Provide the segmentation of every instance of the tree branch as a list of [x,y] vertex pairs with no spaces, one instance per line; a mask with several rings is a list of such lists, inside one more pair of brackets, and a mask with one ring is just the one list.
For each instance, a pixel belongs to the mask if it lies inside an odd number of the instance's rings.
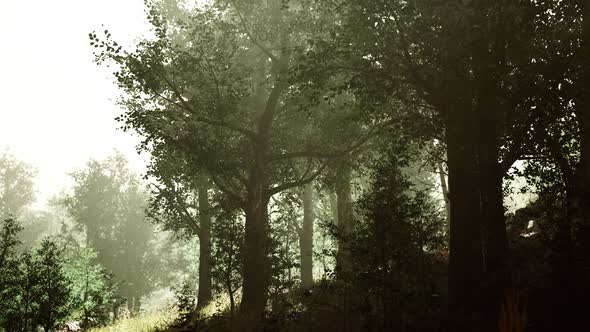
[[323,164],[319,169],[310,176],[306,178],[304,177],[303,177],[298,180],[289,182],[270,188],[269,191],[270,195],[273,195],[293,187],[298,187],[308,183],[314,180],[324,171],[327,166],[327,164]]
[[237,192],[233,190],[227,185],[217,176],[213,175],[213,172],[209,172],[211,176],[211,179],[213,182],[220,190],[229,195],[235,199],[236,199],[241,205],[244,201],[241,195]]
[[157,190],[157,194],[164,196],[167,201],[172,204],[172,208],[183,218],[186,223],[191,224],[195,230],[197,234],[200,234],[200,226],[197,221],[197,218],[191,216],[185,201],[180,199],[177,191],[172,192],[166,189],[162,189],[161,187],[156,184],[152,184]]
[[338,151],[324,152],[309,150],[296,152],[277,154],[269,156],[269,161],[273,162],[297,158],[309,158],[328,159],[332,159],[341,157],[347,154],[356,150],[378,134],[387,124],[383,124],[383,125],[371,131],[363,138],[357,142],[346,149]]
[[278,62],[278,60],[268,49],[258,42],[257,38],[255,38],[249,30],[243,17],[236,3],[233,0],[231,1],[235,9],[239,19],[242,26],[242,28],[252,43],[265,53],[273,62]]
[[404,55],[404,59],[406,60],[409,71],[416,84],[417,84],[423,88],[426,94],[432,97],[434,89],[432,87],[428,82],[421,77],[416,66],[411,54],[409,50],[409,43],[405,33],[398,16],[392,13],[393,20],[399,32],[402,49]]
[[163,99],[179,108],[183,109],[190,113],[194,116],[194,120],[213,126],[221,127],[236,131],[252,139],[256,138],[256,133],[245,128],[235,125],[227,123],[223,121],[213,120],[202,116],[197,113],[184,99],[181,94],[173,83],[163,74],[159,73],[161,78],[165,81],[168,86],[172,91],[180,102],[180,104],[171,99],[160,94],[157,95]]

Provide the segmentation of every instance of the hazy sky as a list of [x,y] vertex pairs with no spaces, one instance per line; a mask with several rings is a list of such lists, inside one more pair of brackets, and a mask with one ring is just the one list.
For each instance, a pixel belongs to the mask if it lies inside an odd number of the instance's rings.
[[83,166],[89,158],[102,159],[116,148],[130,159],[133,169],[143,171],[145,158],[137,156],[134,147],[138,139],[117,129],[118,125],[113,118],[122,112],[115,104],[118,92],[108,68],[95,66],[87,34],[93,30],[104,31],[103,23],[112,33],[114,38],[128,45],[136,38],[148,32],[148,26],[145,20],[143,0],[0,0],[0,149],[7,148],[20,159],[34,165],[38,170],[37,187],[39,201],[37,205],[41,205],[51,196],[71,184],[67,173]]

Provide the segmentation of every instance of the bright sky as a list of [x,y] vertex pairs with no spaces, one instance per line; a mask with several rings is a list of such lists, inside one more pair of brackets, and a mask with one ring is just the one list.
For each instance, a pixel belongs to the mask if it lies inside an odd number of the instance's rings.
[[102,159],[116,148],[130,160],[132,169],[143,172],[146,158],[137,155],[134,148],[138,139],[117,129],[118,125],[114,119],[122,111],[114,104],[119,92],[114,84],[109,68],[99,67],[93,63],[92,49],[89,45],[88,34],[93,30],[102,31],[107,27],[115,39],[128,46],[135,38],[148,33],[148,26],[145,20],[143,0],[28,0],[0,0],[0,150],[7,148],[19,159],[32,164],[38,169],[37,187],[38,195],[37,206],[42,206],[47,199],[71,184],[67,173],[83,166],[90,158]]

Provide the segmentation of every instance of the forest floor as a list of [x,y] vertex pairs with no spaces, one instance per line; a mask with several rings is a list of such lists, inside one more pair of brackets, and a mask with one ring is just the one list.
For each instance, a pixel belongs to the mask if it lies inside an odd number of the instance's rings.
[[142,314],[138,316],[120,320],[112,325],[104,327],[92,329],[88,332],[154,332],[165,331],[169,325],[171,325],[178,317],[176,310],[170,309],[164,309],[156,312]]

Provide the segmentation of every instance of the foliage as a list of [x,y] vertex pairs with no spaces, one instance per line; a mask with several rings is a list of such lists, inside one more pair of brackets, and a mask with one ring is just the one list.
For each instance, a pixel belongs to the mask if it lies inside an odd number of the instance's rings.
[[272,201],[270,219],[271,234],[270,251],[270,260],[272,272],[272,276],[270,284],[270,300],[273,311],[286,306],[284,294],[301,284],[300,275],[297,273],[300,268],[299,234],[301,226],[299,219],[301,215],[302,206],[299,193],[299,188],[294,188],[275,196]]
[[104,267],[108,273],[113,275],[119,284],[118,295],[128,299],[139,298],[150,290],[150,276],[146,274],[146,257],[149,252],[149,242],[153,237],[151,228],[145,214],[145,209],[147,205],[147,194],[141,186],[140,179],[129,171],[126,161],[121,154],[117,153],[103,161],[90,161],[85,168],[72,173],[72,177],[75,183],[70,194],[63,199],[63,203],[74,220],[78,229],[85,235],[86,246],[95,249],[97,256],[96,261]]
[[119,300],[116,295],[116,286],[113,279],[97,261],[97,253],[91,248],[80,247],[72,250],[66,268],[66,273],[72,282],[72,299],[74,310],[70,316],[72,319],[79,320],[81,328],[87,328],[106,325],[110,319],[110,313],[113,307]]
[[219,293],[226,293],[229,298],[229,306],[230,314],[233,315],[236,303],[236,293],[242,285],[243,251],[244,232],[243,217],[238,211],[237,207],[231,201],[225,200],[221,196],[215,208],[217,212],[212,227],[212,233],[211,254],[213,259],[213,263],[211,272],[213,284],[213,288]]
[[11,218],[3,220],[0,232],[0,326],[6,325],[7,313],[15,307],[15,302],[19,291],[18,287],[19,275],[19,258],[17,255],[16,248],[20,243],[18,235],[22,228],[16,219]]
[[195,284],[196,286],[196,282],[191,278],[186,278],[179,287],[174,289],[176,305],[178,309],[180,321],[184,322],[188,320],[196,306],[196,296],[197,294]]
[[355,290],[359,291],[368,298],[379,297],[381,304],[374,310],[379,313],[374,319],[378,320],[383,319],[383,329],[420,329],[419,321],[428,321],[428,324],[436,324],[436,317],[432,317],[432,310],[442,303],[444,288],[441,284],[442,276],[435,263],[432,254],[443,247],[444,242],[443,231],[444,220],[437,207],[433,205],[428,192],[417,190],[402,174],[401,169],[404,165],[404,161],[398,160],[393,154],[379,161],[374,167],[373,179],[370,191],[362,197],[358,204],[366,219],[356,224],[352,247],[352,256],[354,261],[351,281]]
[[71,282],[67,277],[64,269],[63,252],[56,243],[48,239],[44,239],[35,251],[27,250],[20,254],[18,258],[18,263],[14,265],[14,269],[10,271],[13,275],[12,284],[12,293],[14,297],[7,302],[5,310],[1,318],[2,326],[10,331],[36,331],[38,327],[42,327],[45,331],[55,331],[68,317],[71,311]]
[[64,251],[58,247],[56,243],[46,238],[41,243],[36,252],[37,259],[39,260],[40,288],[39,286],[40,297],[38,300],[39,310],[36,314],[38,323],[46,331],[53,331],[62,326],[60,326],[70,314],[71,310],[71,295],[72,281],[66,276],[64,265]]
[[[109,32],[89,34],[97,64],[116,63],[114,75],[122,93],[120,103],[126,111],[118,118],[124,130],[137,132],[144,138],[138,149],[152,153],[147,176],[154,179],[151,214],[165,229],[190,237],[199,233],[198,189],[206,182],[216,201],[211,247],[213,280],[217,293],[229,293],[231,318],[234,310],[234,292],[242,286],[242,314],[262,319],[270,297],[273,312],[266,322],[276,329],[317,326],[318,320],[342,318],[344,331],[362,320],[376,330],[441,330],[448,301],[449,330],[493,330],[496,322],[507,322],[502,303],[507,288],[521,297],[528,286],[541,301],[528,301],[535,315],[516,310],[519,318],[544,316],[536,303],[554,299],[565,322],[579,321],[590,297],[587,282],[590,263],[590,125],[589,72],[584,60],[590,52],[590,7],[583,1],[546,0],[501,2],[468,0],[450,2],[422,0],[368,1],[364,0],[212,1],[209,5],[189,10],[174,0],[146,1],[153,37],[141,39],[128,50],[113,41]],[[117,262],[146,257],[147,230],[125,220],[141,220],[142,196],[122,172],[124,164],[114,160],[109,166],[90,165],[95,171],[74,175],[79,184],[68,206],[108,270],[134,281],[144,271],[145,261],[126,271]],[[341,258],[350,251],[352,269],[326,275],[322,284],[299,295],[293,274],[299,265],[296,238],[301,207],[293,189],[320,178],[325,196],[333,186],[340,196],[319,214],[334,236],[324,250]],[[540,200],[505,220],[503,181],[512,179],[508,171],[518,159],[528,159],[521,173],[536,189]],[[443,183],[448,170],[447,231],[435,193],[434,164]],[[182,313],[194,305],[193,283],[181,290]],[[523,235],[523,222],[530,218],[536,220],[540,230]],[[117,249],[112,263],[101,257],[112,247]],[[567,295],[553,297],[560,288]],[[134,288],[132,297],[143,293]]]
[[18,160],[11,154],[7,152],[3,152],[0,156],[0,218],[5,218],[11,215],[15,217],[20,217],[26,207],[34,201],[35,195],[34,194],[33,181],[37,171],[30,165]]

